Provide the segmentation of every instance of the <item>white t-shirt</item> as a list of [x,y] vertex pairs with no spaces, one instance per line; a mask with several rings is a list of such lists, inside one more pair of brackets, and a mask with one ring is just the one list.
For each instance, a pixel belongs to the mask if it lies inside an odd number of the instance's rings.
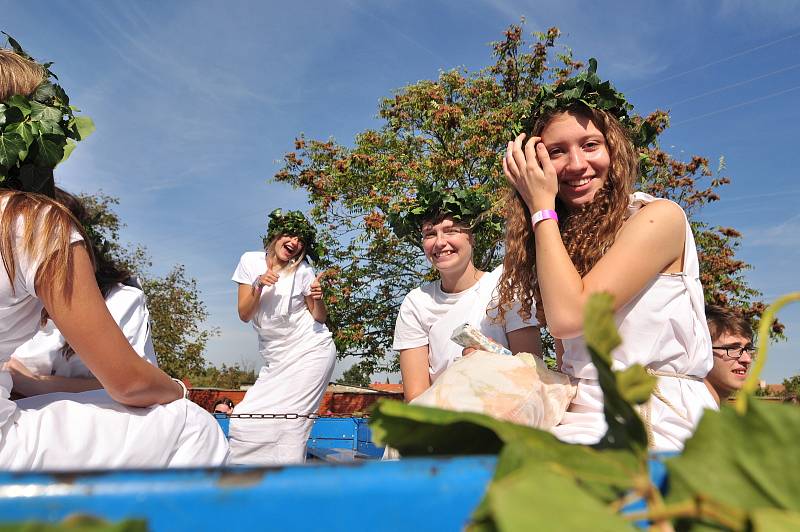
[[[35,336],[17,349],[13,356],[33,372],[40,375],[53,375],[63,377],[73,377],[88,378],[94,376],[80,359],[79,354],[74,354],[68,359],[62,355],[61,349],[66,341],[50,319],[46,326],[40,329]],[[158,366],[152,341],[149,312],[146,306],[144,292],[136,287],[118,284],[108,292],[106,303],[110,313],[135,351],[144,359],[153,365]]]
[[[508,347],[508,343],[506,333],[533,326],[531,322],[520,317],[518,304],[505,313],[504,322],[496,324],[491,318],[497,315],[497,310],[490,310],[487,316],[487,310],[495,306],[497,299],[496,286],[502,274],[502,265],[493,271],[485,273],[476,284],[463,292],[449,293],[442,291],[440,280],[425,284],[411,291],[404,299],[397,318],[392,349],[399,350],[429,346],[429,369],[432,382],[455,360],[461,356],[462,348],[449,339],[449,335],[456,326],[465,323],[469,323],[478,329],[485,335],[503,346]],[[445,334],[432,337],[431,330],[441,319],[446,326]]]
[[[269,287],[265,286],[262,290],[261,299],[258,309],[252,321],[255,325],[260,326],[268,319],[295,313],[299,309],[307,309],[304,297],[310,295],[310,287],[315,278],[314,271],[305,261],[301,261],[294,271],[278,271],[279,279],[275,286]],[[232,277],[233,281],[242,284],[250,285],[261,275],[267,271],[266,252],[246,252],[241,256],[240,261]],[[291,293],[289,297],[268,297],[279,285],[281,289],[287,284],[288,291],[280,291],[282,295]]]

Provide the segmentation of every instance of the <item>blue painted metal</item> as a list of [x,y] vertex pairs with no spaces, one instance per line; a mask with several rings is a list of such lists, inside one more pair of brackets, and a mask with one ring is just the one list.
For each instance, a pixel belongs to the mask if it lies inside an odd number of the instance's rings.
[[348,529],[438,531],[461,530],[481,498],[494,470],[496,457],[460,457],[448,459],[410,459],[392,462],[364,462],[345,465],[312,465],[281,468],[255,468],[43,474],[0,474],[0,522],[15,522],[32,519],[55,522],[77,513],[93,515],[114,521],[130,518],[146,518],[150,531],[299,530],[332,530]]
[[375,445],[372,441],[367,418],[319,418],[315,420],[308,443],[308,451],[311,456],[322,457],[326,455],[322,450],[331,449],[341,450],[348,449],[355,453],[355,458],[379,458],[383,453],[383,448]]

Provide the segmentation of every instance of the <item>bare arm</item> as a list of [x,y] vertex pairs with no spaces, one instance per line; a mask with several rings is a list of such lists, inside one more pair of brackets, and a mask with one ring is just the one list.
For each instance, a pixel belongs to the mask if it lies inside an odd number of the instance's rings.
[[431,386],[428,358],[429,352],[429,348],[426,344],[425,346],[400,350],[400,367],[402,378],[405,401],[409,402],[421,394]]
[[324,323],[327,319],[327,310],[323,298],[323,293],[320,280],[324,273],[320,273],[315,279],[310,286],[310,294],[305,297],[305,301],[311,314],[317,322]]
[[246,323],[250,321],[255,314],[259,304],[262,291],[262,288],[256,288],[252,285],[240,284],[238,286],[238,313],[241,320]]
[[506,333],[509,347],[513,354],[522,353],[530,353],[542,358],[542,348],[539,327],[531,326]]
[[32,372],[21,362],[12,356],[5,367],[11,374],[13,381],[13,391],[25,397],[57,392],[67,392],[74,393],[103,388],[101,384],[96,378],[75,378],[55,376],[36,375]]
[[[680,268],[685,235],[685,219],[680,207],[670,202],[657,201],[644,208],[624,225],[611,248],[583,279],[577,272],[564,246],[557,224],[554,220],[544,220],[535,227],[536,269],[549,331],[557,338],[571,338],[582,333],[583,308],[590,295],[602,291],[610,293],[614,298],[615,310],[627,304],[659,273],[675,267]],[[504,169],[509,180],[520,193],[531,212],[555,208],[555,199],[558,188],[557,178],[546,148],[535,136],[526,146],[523,154],[520,137],[513,143],[512,156],[504,158]]]
[[71,346],[81,354],[81,359],[112,397],[118,402],[131,406],[142,407],[171,402],[183,396],[182,388],[165,373],[142,359],[133,349],[110,314],[97,286],[89,256],[82,243],[73,243],[74,266],[71,273],[73,288],[71,299],[65,299],[59,290],[47,285],[47,280],[37,277],[36,289],[48,313]]

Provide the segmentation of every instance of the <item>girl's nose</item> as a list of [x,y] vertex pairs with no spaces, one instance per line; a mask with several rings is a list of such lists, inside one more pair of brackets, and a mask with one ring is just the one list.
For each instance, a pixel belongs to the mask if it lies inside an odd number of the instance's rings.
[[581,172],[585,170],[588,164],[586,160],[585,155],[580,149],[576,148],[569,151],[567,165],[565,168],[568,172]]

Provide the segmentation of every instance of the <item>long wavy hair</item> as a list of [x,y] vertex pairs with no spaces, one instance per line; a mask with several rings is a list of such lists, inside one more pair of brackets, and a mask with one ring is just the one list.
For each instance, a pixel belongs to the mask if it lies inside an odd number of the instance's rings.
[[[562,239],[575,268],[582,277],[588,273],[612,245],[626,218],[629,199],[638,175],[638,154],[625,129],[613,115],[605,111],[589,108],[581,103],[542,116],[535,123],[530,136],[539,136],[552,119],[564,112],[589,119],[603,133],[610,158],[610,165],[607,180],[591,202],[574,211],[568,211],[564,203],[557,196],[556,205]],[[536,272],[536,258],[534,234],[531,222],[531,214],[521,196],[510,186],[507,195],[504,271],[499,284],[498,319],[502,319],[515,300],[520,303],[520,316],[526,320],[532,318],[534,302],[536,306],[535,317],[540,325],[547,325]]]

